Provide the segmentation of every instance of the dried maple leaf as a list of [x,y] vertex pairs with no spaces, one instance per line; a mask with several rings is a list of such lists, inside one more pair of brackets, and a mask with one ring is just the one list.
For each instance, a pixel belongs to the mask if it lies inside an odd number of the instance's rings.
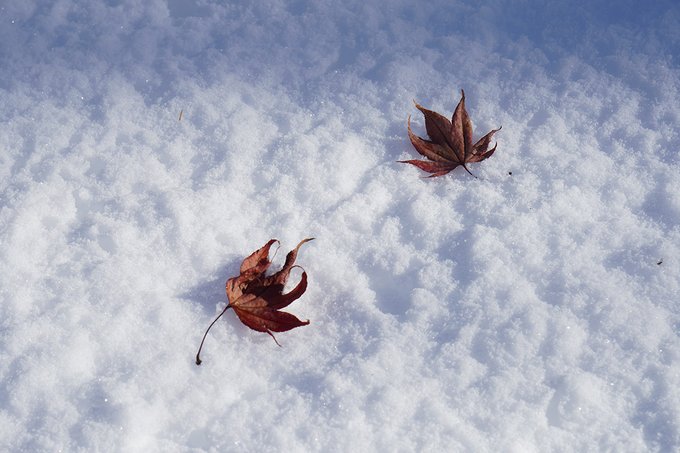
[[209,330],[214,324],[229,308],[233,309],[243,324],[254,330],[268,333],[280,347],[272,332],[283,332],[298,327],[309,324],[309,320],[303,322],[293,315],[279,310],[284,308],[297,299],[307,290],[307,273],[303,270],[300,282],[290,291],[284,294],[283,290],[291,270],[296,267],[295,262],[299,248],[305,243],[314,239],[308,238],[301,241],[287,256],[282,269],[272,275],[266,276],[266,272],[270,266],[269,253],[271,246],[279,240],[272,239],[259,249],[246,258],[241,264],[239,276],[231,278],[226,282],[226,292],[229,303],[210,325],[203,336],[196,358],[196,364],[201,365],[200,354],[205,339]]
[[496,144],[492,149],[488,149],[492,136],[502,128],[499,128],[489,132],[476,143],[472,145],[472,124],[465,107],[465,95],[463,90],[460,91],[462,96],[455,110],[451,121],[440,114],[427,109],[416,103],[416,107],[424,114],[426,130],[430,140],[423,139],[412,133],[409,115],[408,122],[408,132],[410,140],[417,151],[430,160],[407,160],[398,162],[411,164],[432,174],[428,177],[435,177],[445,175],[460,165],[472,175],[466,165],[468,163],[479,162],[491,156],[496,148]]

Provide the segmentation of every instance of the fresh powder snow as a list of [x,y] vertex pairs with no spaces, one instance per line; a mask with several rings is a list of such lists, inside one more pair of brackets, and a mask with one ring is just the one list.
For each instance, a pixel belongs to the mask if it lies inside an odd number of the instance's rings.
[[[680,447],[680,5],[675,1],[547,1],[389,0],[220,2],[209,0],[30,0],[0,2],[0,451],[213,452],[416,452],[677,451]],[[282,241],[272,269],[280,267],[287,252],[305,237],[317,238],[302,248],[297,260],[310,277],[306,294],[285,309],[311,324],[278,335],[279,348],[268,334],[250,330],[229,310],[207,336],[200,367],[193,362],[203,332],[227,302],[224,286],[246,256],[274,237]],[[424,120],[412,101],[450,116],[463,89],[476,138],[501,125],[494,156],[469,166],[477,180],[460,168],[438,179],[397,160],[421,158],[407,139],[407,117],[417,135],[426,136]],[[299,281],[301,270],[293,270],[290,285]]]

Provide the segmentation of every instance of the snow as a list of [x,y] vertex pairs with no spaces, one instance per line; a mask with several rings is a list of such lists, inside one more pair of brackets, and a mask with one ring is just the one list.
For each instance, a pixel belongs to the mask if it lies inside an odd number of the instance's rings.
[[[680,7],[673,1],[485,2],[437,0],[421,4],[401,0],[246,2],[106,0],[5,2],[0,12],[0,451],[672,451],[680,448],[680,87]],[[312,324],[277,335],[281,349],[267,335],[249,330],[229,311],[209,333],[198,368],[193,359],[205,328],[225,305],[224,282],[237,273],[241,260],[272,237],[282,241],[276,264],[305,236],[317,239],[303,246],[297,260],[309,274],[309,289],[288,310]],[[495,156],[470,168],[479,180],[459,169],[435,180],[397,161],[417,157],[405,133],[409,114],[416,134],[425,135],[423,121],[412,100],[448,115],[454,110],[462,87],[477,136],[501,125]]]

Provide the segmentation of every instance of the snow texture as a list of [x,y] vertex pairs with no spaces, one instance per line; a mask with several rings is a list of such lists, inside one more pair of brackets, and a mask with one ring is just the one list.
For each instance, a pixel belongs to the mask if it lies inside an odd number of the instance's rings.
[[[25,0],[0,3],[0,451],[295,451],[353,452],[496,451],[678,451],[680,443],[680,7],[676,1],[488,1],[324,0],[219,2],[207,0]],[[311,325],[277,335],[281,349],[267,335],[244,328],[231,310],[212,328],[198,368],[193,359],[205,328],[225,304],[224,281],[237,273],[241,260],[272,237],[282,240],[275,264],[302,238],[318,238],[301,249],[298,261],[309,273],[309,290],[288,309]],[[461,170],[430,180],[417,168],[395,162],[418,157],[405,134],[409,114],[416,134],[425,135],[424,123],[412,100],[448,115],[452,112],[464,88],[476,137],[502,124],[495,156],[471,167],[478,180]]]

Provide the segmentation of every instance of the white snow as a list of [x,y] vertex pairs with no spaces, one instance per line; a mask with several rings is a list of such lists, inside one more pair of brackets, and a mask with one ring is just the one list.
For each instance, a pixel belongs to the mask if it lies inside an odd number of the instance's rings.
[[[680,449],[680,9],[675,1],[488,2],[436,0],[423,3],[395,0],[215,2],[209,0],[6,1],[0,7],[0,451],[516,451],[672,451]],[[241,260],[272,237],[282,240],[276,264],[305,236],[317,239],[302,247],[298,259],[311,280],[306,294],[287,309],[311,325],[277,335],[281,349],[267,335],[249,330],[230,311],[212,328],[198,368],[193,360],[204,329],[225,305],[224,282],[237,273]],[[425,135],[423,120],[412,100],[449,116],[463,88],[477,137],[502,124],[496,154],[471,168],[479,180],[460,169],[434,180],[398,160],[418,158],[405,133],[409,114],[416,134]]]

